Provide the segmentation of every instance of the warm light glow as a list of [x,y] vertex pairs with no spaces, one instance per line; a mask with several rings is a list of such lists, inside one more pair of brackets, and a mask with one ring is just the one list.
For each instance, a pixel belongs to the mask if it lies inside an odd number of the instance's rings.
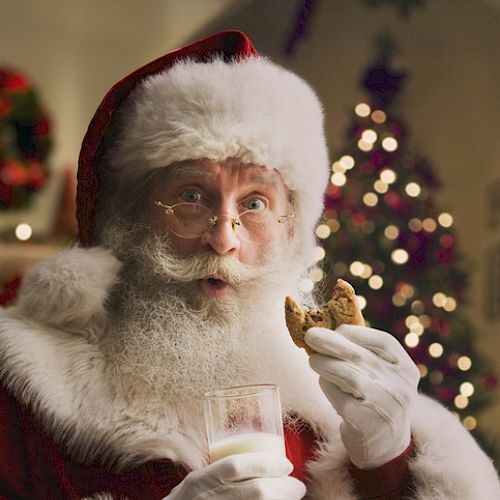
[[411,305],[411,309],[414,314],[422,314],[425,310],[425,305],[422,301],[418,300],[414,300]]
[[371,115],[372,120],[376,123],[381,124],[385,122],[386,120],[386,113],[381,110],[375,110]]
[[310,279],[314,282],[318,282],[321,281],[324,275],[323,270],[318,267],[314,267],[310,270],[309,275]]
[[326,223],[332,233],[333,233],[337,232],[340,228],[340,224],[338,220],[336,219],[329,219]]
[[317,262],[323,260],[326,254],[324,247],[318,246],[315,249],[315,261]]
[[396,173],[391,169],[387,168],[383,170],[382,170],[380,174],[380,179],[387,184],[391,184],[395,182],[397,178]]
[[468,397],[472,396],[474,393],[475,389],[472,383],[468,382],[465,382],[460,385],[460,393],[465,396]]
[[386,151],[391,152],[395,151],[398,147],[398,143],[396,139],[390,136],[385,138],[382,141],[382,146]]
[[321,239],[325,239],[328,238],[331,233],[330,227],[325,224],[321,224],[317,226],[315,233],[317,237]]
[[15,229],[15,235],[18,239],[22,241],[26,241],[31,238],[32,234],[32,229],[30,225],[26,223],[20,223]]
[[438,216],[438,221],[441,226],[447,228],[453,225],[453,217],[448,213],[443,213]]
[[367,303],[366,298],[360,295],[356,295],[356,297],[358,304],[359,308],[362,310],[366,308]]
[[409,259],[409,255],[407,251],[403,249],[396,249],[391,253],[391,257],[394,262],[399,265],[405,264],[408,260]]
[[366,129],[362,134],[361,139],[366,142],[371,144],[375,143],[377,139],[377,135],[375,131],[371,129]]
[[432,383],[437,385],[442,383],[444,379],[443,373],[438,370],[433,370],[430,374],[430,380]]
[[417,336],[421,336],[424,332],[424,326],[420,323],[416,323],[411,326],[411,332],[417,335]]
[[419,363],[418,362],[417,367],[419,370],[420,374],[420,378],[422,378],[426,377],[428,373],[428,369],[427,366],[421,363]]
[[345,173],[346,169],[339,161],[337,161],[332,164],[331,170],[336,173]]
[[390,225],[386,227],[384,231],[384,235],[387,236],[385,237],[391,240],[395,240],[399,235],[399,230],[396,226],[392,225]]
[[414,182],[411,182],[406,185],[405,190],[408,195],[412,197],[417,197],[421,192],[421,188],[418,184]]
[[364,270],[364,264],[358,261],[354,261],[350,266],[350,271],[353,276],[361,276]]
[[471,368],[472,364],[472,363],[471,359],[467,356],[462,356],[457,360],[457,364],[458,368],[462,371],[467,371]]
[[423,220],[422,225],[424,230],[428,232],[434,232],[437,228],[437,224],[435,220],[431,218],[427,218]]
[[438,307],[443,307],[445,303],[447,298],[445,294],[440,292],[437,293],[432,296],[432,300],[435,306]]
[[420,219],[416,218],[411,218],[408,224],[409,229],[414,232],[418,232],[422,230],[422,223]]
[[379,193],[383,194],[387,192],[389,188],[388,184],[386,184],[383,180],[379,179],[380,180],[375,181],[374,186],[374,190],[378,192]]
[[333,267],[333,272],[334,270],[335,275],[341,276],[346,274],[348,269],[347,265],[343,262],[336,262]]
[[376,194],[371,192],[367,193],[363,196],[363,201],[365,204],[366,205],[370,207],[376,206],[378,202],[378,198]]
[[393,304],[397,307],[401,307],[405,305],[406,301],[404,297],[401,295],[397,293],[392,296],[392,300]]
[[461,394],[455,397],[454,402],[455,406],[459,409],[463,409],[467,407],[469,403],[469,401],[467,397]]
[[360,139],[357,144],[359,149],[364,152],[368,152],[372,150],[373,148],[373,144]]
[[364,264],[362,273],[360,275],[361,278],[367,279],[372,275],[373,271],[371,266],[367,264]]
[[443,309],[447,311],[447,312],[451,312],[455,310],[457,306],[457,303],[455,299],[451,297],[447,297],[443,306]]
[[346,184],[347,179],[344,173],[336,172],[334,173],[333,173],[330,179],[332,184],[336,186],[340,187]]
[[405,343],[408,347],[413,348],[417,346],[419,344],[420,340],[418,336],[413,333],[409,333],[405,336],[404,341]]
[[414,294],[415,290],[413,286],[406,283],[401,285],[398,289],[398,291],[403,297],[407,299],[411,298]]
[[311,292],[314,288],[314,282],[310,279],[302,279],[300,283],[300,290],[306,293],[307,293]]
[[472,416],[468,416],[463,419],[463,424],[466,429],[470,431],[474,430],[477,426],[477,420]]
[[362,117],[366,117],[370,115],[371,111],[370,107],[368,104],[364,103],[358,103],[355,108],[355,112],[358,116]]
[[423,314],[419,316],[419,320],[423,327],[426,328],[430,326],[432,322],[432,319],[427,315]]
[[419,321],[418,317],[414,315],[411,315],[407,317],[406,316],[405,323],[408,328],[411,328],[412,325],[416,323],[419,323]]
[[344,155],[339,161],[342,166],[343,166],[345,170],[348,170],[353,168],[355,164],[355,161],[353,157],[349,155]]
[[373,275],[369,278],[368,282],[369,286],[374,290],[379,290],[383,285],[383,280],[381,276],[377,275]]
[[442,356],[444,350],[442,345],[436,342],[430,345],[428,350],[430,355],[434,358],[438,358]]

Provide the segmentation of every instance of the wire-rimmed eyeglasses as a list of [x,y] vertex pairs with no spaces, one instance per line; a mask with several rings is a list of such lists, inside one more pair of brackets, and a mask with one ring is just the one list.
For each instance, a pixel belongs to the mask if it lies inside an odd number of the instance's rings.
[[154,201],[155,206],[164,209],[167,226],[172,233],[182,238],[191,239],[198,238],[210,231],[222,220],[228,219],[232,228],[241,237],[248,240],[258,240],[266,237],[273,228],[273,224],[284,224],[293,218],[293,214],[282,215],[278,216],[268,209],[248,209],[235,216],[223,216],[214,214],[210,208],[200,203],[183,202],[171,205],[167,205],[160,201]]

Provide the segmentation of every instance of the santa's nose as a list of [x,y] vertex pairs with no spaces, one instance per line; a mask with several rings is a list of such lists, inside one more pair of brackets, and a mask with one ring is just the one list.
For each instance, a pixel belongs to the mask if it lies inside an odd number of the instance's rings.
[[240,223],[238,219],[233,216],[225,215],[217,216],[217,220],[214,226],[202,236],[201,240],[203,244],[211,247],[214,251],[220,255],[233,255],[237,254],[240,248],[240,239],[238,235],[238,231]]

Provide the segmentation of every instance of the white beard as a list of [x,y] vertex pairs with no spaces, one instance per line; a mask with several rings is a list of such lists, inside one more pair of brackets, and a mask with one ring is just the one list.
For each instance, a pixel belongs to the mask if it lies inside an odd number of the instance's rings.
[[[186,433],[202,428],[201,396],[208,390],[244,384],[273,383],[280,387],[284,416],[291,421],[301,416],[313,423],[325,401],[312,401],[311,394],[319,394],[317,378],[309,368],[305,353],[294,346],[286,330],[284,319],[284,296],[298,293],[294,288],[303,269],[284,258],[281,250],[276,248],[256,266],[244,265],[232,257],[220,257],[210,252],[180,260],[173,256],[165,239],[149,236],[140,244],[125,246],[120,241],[120,248],[133,248],[124,255],[123,275],[110,300],[111,321],[102,345],[110,361],[110,371],[117,390],[141,411],[168,413],[172,427]],[[195,281],[210,274],[222,275],[231,285],[231,290],[221,298],[210,299],[200,295]]]

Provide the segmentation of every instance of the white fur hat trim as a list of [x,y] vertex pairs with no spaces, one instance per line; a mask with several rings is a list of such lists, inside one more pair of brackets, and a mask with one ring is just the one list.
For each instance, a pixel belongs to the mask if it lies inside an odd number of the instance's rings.
[[195,159],[222,160],[233,158],[280,171],[286,185],[297,194],[297,223],[299,231],[307,240],[311,240],[312,230],[323,209],[323,194],[329,178],[329,161],[324,134],[322,106],[312,88],[298,76],[264,58],[251,57],[230,63],[217,59],[209,63],[199,63],[188,60],[179,62],[167,71],[148,78],[132,94],[121,110],[123,129],[110,159],[112,167],[126,178],[133,179],[148,170],[167,166],[175,162]]

